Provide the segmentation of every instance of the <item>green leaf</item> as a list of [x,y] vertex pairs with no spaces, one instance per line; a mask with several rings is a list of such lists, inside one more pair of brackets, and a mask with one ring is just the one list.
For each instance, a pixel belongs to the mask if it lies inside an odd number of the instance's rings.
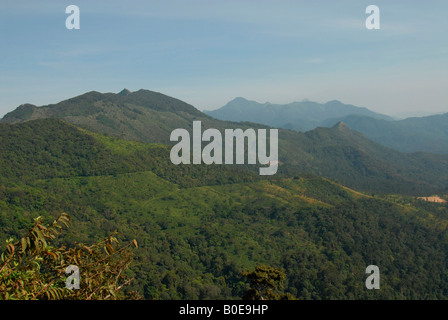
[[22,238],[21,240],[22,250],[22,254],[24,254],[27,248],[27,242],[25,238]]

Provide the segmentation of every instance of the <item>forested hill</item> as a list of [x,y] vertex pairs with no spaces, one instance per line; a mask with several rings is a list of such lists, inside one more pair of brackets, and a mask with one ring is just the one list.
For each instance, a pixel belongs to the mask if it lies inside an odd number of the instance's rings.
[[411,193],[415,194],[428,192],[433,193],[441,192],[446,193],[448,189],[448,155],[440,155],[425,153],[402,153],[383,146],[368,139],[360,133],[352,130],[341,121],[332,128],[319,128],[302,134],[307,142],[300,148],[313,157],[306,162],[309,167],[303,170],[339,181],[356,189],[390,193]]
[[216,165],[206,166],[177,166],[172,164],[169,157],[169,147],[159,144],[147,144],[140,142],[123,140],[91,132],[77,127],[59,119],[48,118],[30,121],[13,125],[0,123],[0,181],[7,181],[24,182],[42,179],[112,175],[150,170],[164,179],[182,186],[193,186],[231,183],[258,180],[258,176],[237,166],[220,166]]
[[[279,129],[279,156],[280,164],[277,176],[289,176],[310,173],[331,179],[350,187],[370,192],[383,193],[402,193],[425,196],[434,193],[446,192],[448,188],[448,155],[436,155],[424,153],[406,154],[382,146],[369,140],[362,135],[338,123],[332,128],[319,128],[303,133],[283,129]],[[52,105],[38,107],[31,105],[23,105],[8,114],[2,119],[3,123],[20,123],[35,119],[58,118],[91,131],[143,142],[154,143],[173,144],[168,140],[173,129],[184,128],[191,131],[193,120],[201,120],[203,129],[214,128],[219,130],[241,128],[270,128],[262,125],[248,122],[240,123],[217,120],[202,113],[190,105],[177,99],[158,93],[146,90],[131,92],[125,90],[117,94],[92,92]],[[248,168],[255,172],[260,167],[256,165]]]
[[[3,250],[6,238],[20,239],[36,217],[41,216],[46,223],[64,211],[72,216],[72,228],[55,244],[70,246],[76,242],[95,243],[117,229],[123,242],[137,238],[138,245],[129,273],[135,279],[128,289],[136,290],[147,299],[240,299],[248,288],[241,272],[263,264],[285,269],[286,277],[284,291],[302,299],[447,299],[448,285],[447,229],[448,223],[448,207],[444,204],[432,204],[407,196],[374,196],[358,192],[323,178],[299,174],[289,178],[262,179],[258,176],[232,166],[172,165],[167,158],[169,147],[114,138],[80,129],[59,119],[42,119],[12,125],[0,124],[0,243]],[[333,129],[319,130],[301,138],[322,142],[323,148],[334,136],[344,140],[353,134],[341,125]],[[381,270],[381,290],[365,289],[366,266],[376,264]]]
[[45,118],[59,118],[76,125],[93,131],[105,133],[132,140],[138,140],[151,143],[156,142],[169,143],[170,132],[175,128],[184,128],[192,125],[193,120],[215,123],[216,121],[202,113],[192,106],[177,99],[155,92],[147,90],[138,90],[140,91],[115,94],[111,93],[101,93],[94,91],[54,104],[39,107],[29,104],[21,105],[15,110],[5,115],[1,121],[5,123],[14,123]]

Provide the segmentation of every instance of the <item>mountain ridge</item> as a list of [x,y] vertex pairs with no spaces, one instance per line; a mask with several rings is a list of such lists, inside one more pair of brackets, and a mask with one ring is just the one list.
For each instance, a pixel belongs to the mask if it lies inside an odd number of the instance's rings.
[[[294,176],[305,173],[309,173],[328,178],[349,187],[369,192],[406,193],[421,195],[426,192],[436,192],[448,189],[448,156],[425,154],[404,154],[371,141],[359,132],[352,130],[342,123],[331,128],[319,127],[305,133],[292,130],[279,129],[279,158],[280,162],[278,174],[282,176]],[[139,90],[123,96],[111,93],[102,94],[94,91],[61,102],[57,104],[41,107],[28,107],[28,114],[23,115],[23,107],[8,114],[1,122],[6,123],[23,122],[41,118],[58,118],[84,129],[130,140],[141,141],[147,143],[161,143],[168,146],[174,144],[170,140],[170,134],[174,129],[181,128],[192,130],[192,121],[201,120],[203,130],[211,127],[222,131],[226,129],[271,128],[264,125],[251,122],[235,122],[218,120],[202,113],[191,105],[174,98],[147,90]],[[251,171],[254,166],[246,166]]]
[[377,118],[388,120],[392,120],[392,118],[386,115],[376,113],[366,108],[343,103],[337,100],[332,100],[325,103],[319,103],[306,100],[299,102],[293,102],[285,104],[260,103],[240,97],[232,100],[222,107],[212,111],[203,111],[207,114],[218,119],[234,121],[250,121],[276,127],[291,129],[302,132],[311,130],[321,125],[321,123],[329,118],[342,118],[351,114],[355,114],[368,115]]
[[202,113],[191,105],[180,100],[150,90],[140,89],[140,90],[124,94],[106,93],[100,93],[96,91],[91,91],[57,103],[36,107],[19,108],[6,114],[0,121],[2,123],[14,123],[52,117],[59,118],[86,129],[91,129],[119,137],[123,137],[127,139],[151,142],[169,143],[169,136],[165,133],[172,127],[181,127],[186,125],[196,118],[212,121],[211,118]]
[[337,121],[343,121],[352,129],[362,133],[368,138],[381,144],[402,152],[416,152],[420,151],[432,153],[448,154],[448,113],[420,117],[412,117],[400,120],[391,121],[387,121],[364,116],[352,115],[337,120],[329,119],[322,124],[325,126],[332,126]]
[[211,111],[204,112],[218,119],[236,121],[251,121],[280,128],[289,129],[301,132],[305,132],[320,127],[331,127],[341,120],[353,130],[363,133],[368,138],[383,145],[402,152],[417,152],[421,151],[431,153],[448,154],[448,113],[419,117],[414,117],[398,120],[388,116],[375,113],[366,108],[343,104],[339,100],[334,100],[321,104],[309,101],[295,102],[280,105],[268,104],[262,104],[255,101],[250,101],[243,98],[238,98],[231,101],[221,108]]

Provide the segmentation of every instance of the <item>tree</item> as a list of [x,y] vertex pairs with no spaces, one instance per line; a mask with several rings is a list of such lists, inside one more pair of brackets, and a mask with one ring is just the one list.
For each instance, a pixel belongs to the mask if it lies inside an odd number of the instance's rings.
[[250,288],[243,297],[244,300],[291,300],[295,299],[290,293],[280,293],[277,291],[283,289],[283,282],[286,278],[284,271],[270,266],[262,265],[258,265],[254,271],[247,271],[242,273],[250,282]]
[[[121,247],[116,236],[116,231],[104,240],[91,246],[85,244],[77,243],[72,248],[51,246],[50,241],[55,239],[58,234],[62,232],[63,227],[70,227],[70,216],[64,213],[48,226],[44,226],[39,217],[35,219],[34,225],[29,231],[28,235],[14,243],[11,239],[7,241],[6,251],[0,255],[0,299],[30,300],[47,299],[80,299],[87,300],[102,299],[107,300],[131,298],[136,299],[142,298],[136,293],[131,293],[125,296],[122,289],[132,281],[125,274],[132,261],[132,253],[129,249],[130,244],[137,248],[137,241],[133,240],[125,246]],[[80,271],[80,289],[66,289],[66,270],[69,265],[76,265]]]

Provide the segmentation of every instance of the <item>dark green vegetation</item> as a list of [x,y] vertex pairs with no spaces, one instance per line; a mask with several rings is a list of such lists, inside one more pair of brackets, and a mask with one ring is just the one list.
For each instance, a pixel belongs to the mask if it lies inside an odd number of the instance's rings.
[[244,300],[295,300],[294,296],[290,294],[279,293],[278,291],[283,289],[283,282],[287,279],[284,271],[270,266],[260,265],[255,267],[255,270],[241,273],[250,281],[250,287],[243,297]]
[[401,193],[414,194],[435,193],[439,192],[446,193],[448,189],[448,155],[438,155],[426,153],[418,153],[406,154],[382,146],[365,138],[361,133],[351,130],[341,122],[332,128],[320,128],[304,133],[298,134],[301,140],[298,144],[295,138],[284,139],[296,142],[288,145],[289,154],[285,152],[285,162],[292,165],[285,166],[284,171],[291,169],[290,174],[296,170],[302,172],[309,172],[335,180],[349,187],[370,192],[381,193]]
[[47,178],[81,176],[115,175],[121,173],[129,173],[146,170],[150,170],[162,176],[163,178],[183,186],[194,186],[204,184],[218,184],[243,181],[250,181],[257,177],[236,167],[210,166],[177,166],[171,165],[169,154],[169,147],[158,144],[147,144],[108,137],[83,130],[58,119],[42,119],[12,126],[0,123],[0,181],[19,181],[24,182]]
[[[426,195],[434,193],[446,193],[448,189],[448,155],[437,155],[422,153],[404,154],[382,146],[367,139],[362,135],[339,124],[331,128],[318,128],[305,133],[288,130],[279,130],[279,153],[280,167],[276,176],[291,176],[310,173],[328,178],[350,187],[369,192],[382,193],[404,193],[416,195]],[[201,120],[203,128],[231,129],[238,128],[267,128],[259,124],[245,122],[239,123],[217,120],[202,113],[189,104],[156,92],[141,90],[131,93],[124,90],[120,94],[91,92],[53,105],[39,107],[23,105],[3,118],[1,122],[14,123],[49,117],[59,118],[88,130],[144,142],[170,144],[169,139],[172,129],[183,128],[191,131],[193,120]],[[72,158],[84,163],[95,154],[81,147],[79,153],[86,156]],[[114,164],[104,163],[104,159],[99,162],[95,159],[99,172]],[[18,152],[23,148],[17,140],[16,145],[9,146],[11,151]],[[148,165],[146,159],[141,158],[135,165]],[[125,172],[133,169],[127,168],[115,168],[115,172]],[[53,161],[60,162],[65,156],[55,155]],[[190,180],[192,175],[184,175],[181,180]],[[20,169],[7,170],[34,170],[20,165]],[[249,167],[255,173],[258,169],[259,165]],[[349,113],[356,107],[346,105]],[[166,163],[168,158],[166,157],[158,163]],[[0,130],[8,130],[6,126],[1,126]],[[226,175],[222,175],[218,180],[225,179]],[[120,163],[125,167],[131,165]],[[335,107],[330,103],[328,108]],[[23,129],[15,129],[18,133]],[[66,154],[73,155],[70,150]],[[213,180],[215,175],[209,175]],[[70,149],[71,142],[67,142]]]
[[388,147],[403,152],[424,152],[448,154],[448,113],[444,114],[424,117],[415,117],[397,121],[385,115],[375,113],[367,109],[344,104],[338,101],[333,101],[323,104],[308,101],[298,102],[283,105],[269,104],[263,104],[241,98],[236,98],[221,108],[213,111],[204,111],[209,115],[221,120],[242,121],[249,121],[286,129],[290,129],[301,132],[308,131],[320,127],[331,127],[342,121],[352,129],[361,133],[369,139]]
[[[285,270],[286,278],[284,292],[305,299],[407,299],[448,298],[448,242],[447,235],[448,205],[426,203],[404,195],[388,196],[359,193],[322,177],[300,174],[292,164],[288,169],[295,173],[289,177],[278,175],[265,179],[244,169],[231,166],[172,165],[168,159],[169,147],[122,140],[87,131],[57,119],[45,119],[10,125],[0,125],[0,228],[0,242],[3,250],[7,238],[20,239],[32,225],[33,218],[41,215],[47,223],[66,211],[72,218],[72,226],[58,243],[96,243],[118,228],[120,241],[128,242],[136,238],[139,245],[128,276],[136,279],[127,290],[136,290],[148,299],[202,299],[241,298],[248,288],[243,272],[262,264]],[[316,166],[320,171],[331,162],[322,158],[337,155],[333,168],[337,168],[348,155],[355,155],[366,139],[341,125],[331,129],[324,129],[302,134],[282,130],[284,150],[301,150],[293,142],[305,147],[295,161],[307,160],[310,167]],[[381,273],[381,289],[370,291],[365,288],[365,268],[371,264],[379,265]],[[383,150],[373,143],[362,145],[366,153]],[[347,144],[340,151],[332,143]],[[398,152],[381,157],[403,157]],[[382,188],[379,177],[377,188]]]

